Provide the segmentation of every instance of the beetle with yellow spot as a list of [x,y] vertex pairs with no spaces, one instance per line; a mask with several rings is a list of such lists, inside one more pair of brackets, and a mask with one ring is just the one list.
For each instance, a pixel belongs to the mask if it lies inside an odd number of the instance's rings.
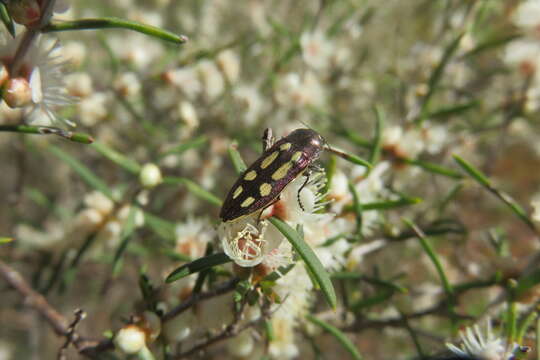
[[306,171],[320,156],[321,152],[325,149],[329,150],[341,156],[344,154],[327,146],[322,136],[312,129],[296,129],[288,135],[275,142],[271,130],[267,129],[263,137],[263,154],[250,166],[241,175],[230,190],[221,208],[220,217],[223,222],[234,221],[242,217],[264,209],[276,201],[283,190],[288,184]]

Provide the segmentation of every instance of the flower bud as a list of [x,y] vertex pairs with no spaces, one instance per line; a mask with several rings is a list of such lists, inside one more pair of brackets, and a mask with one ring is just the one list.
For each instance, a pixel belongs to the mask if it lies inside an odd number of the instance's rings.
[[140,181],[143,186],[148,188],[156,186],[162,182],[162,177],[161,172],[159,167],[152,163],[148,163],[143,166],[140,173]]
[[41,13],[40,3],[36,0],[19,0],[17,1],[11,1],[7,2],[7,8],[9,13],[15,22],[22,25],[29,25],[34,23],[40,19]]
[[199,120],[196,111],[194,107],[190,102],[186,101],[182,101],[178,106],[178,111],[180,115],[181,120],[186,124],[189,129],[196,129],[199,125]]
[[0,86],[2,86],[8,81],[9,77],[9,73],[7,68],[4,64],[0,64]]
[[146,337],[145,333],[142,329],[135,325],[127,325],[118,331],[114,341],[117,348],[126,354],[136,354],[144,348],[146,344]]
[[7,105],[12,108],[16,108],[23,107],[31,103],[32,99],[32,93],[30,85],[28,81],[24,78],[14,78],[8,80],[4,88],[3,98]]

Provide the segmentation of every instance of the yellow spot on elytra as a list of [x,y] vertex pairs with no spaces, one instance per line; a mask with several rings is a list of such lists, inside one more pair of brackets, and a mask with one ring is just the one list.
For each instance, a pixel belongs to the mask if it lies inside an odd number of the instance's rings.
[[233,195],[233,199],[235,199],[241,194],[243,190],[242,186],[238,186],[234,192]]
[[291,143],[285,143],[280,146],[280,150],[281,150],[285,151],[290,149],[292,145]]
[[249,172],[245,174],[244,179],[250,181],[255,179],[257,175],[256,171],[254,170],[253,170],[249,171]]
[[264,183],[259,186],[260,195],[263,197],[269,195],[272,189],[272,186],[268,183]]
[[301,155],[302,157],[302,152],[300,151],[296,151],[298,152],[295,152],[291,158],[292,161],[295,162],[300,159]]
[[246,198],[241,204],[241,207],[244,208],[249,206],[256,200],[252,197],[250,197]]
[[261,164],[261,168],[264,169],[270,165],[277,157],[279,155],[279,151],[275,151],[264,159]]
[[291,161],[289,161],[278,168],[271,176],[273,180],[277,180],[281,179],[286,176],[293,164]]

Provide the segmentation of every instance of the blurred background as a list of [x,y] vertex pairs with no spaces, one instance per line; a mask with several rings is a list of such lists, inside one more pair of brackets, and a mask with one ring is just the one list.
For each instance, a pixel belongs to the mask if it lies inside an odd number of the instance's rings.
[[[53,15],[55,20],[117,16],[189,36],[187,44],[177,45],[121,28],[49,33],[39,39],[45,44],[59,38],[63,88],[72,100],[71,105],[55,108],[56,117],[76,123],[75,129],[59,121],[29,118],[25,112],[0,104],[0,126],[24,123],[55,126],[88,134],[96,141],[88,146],[58,137],[0,132],[1,183],[0,236],[14,239],[0,246],[0,259],[16,270],[70,322],[75,309],[82,308],[88,316],[77,325],[77,332],[98,340],[117,332],[131,316],[158,318],[192,294],[196,275],[167,286],[164,278],[181,264],[220,250],[219,207],[237,176],[231,156],[236,148],[248,165],[260,156],[262,131],[269,126],[279,138],[298,128],[313,127],[330,144],[373,163],[372,171],[324,152],[320,161],[328,177],[325,211],[334,215],[317,236],[305,234],[333,279],[338,296],[337,311],[330,310],[318,291],[309,286],[288,284],[283,306],[303,290],[301,305],[290,308],[290,322],[268,321],[206,349],[201,358],[277,358],[327,359],[352,357],[336,338],[304,318],[307,312],[339,328],[366,359],[413,359],[445,351],[445,342],[459,344],[458,330],[492,319],[495,333],[506,339],[510,312],[521,325],[520,345],[534,345],[537,297],[540,206],[538,119],[540,104],[540,3],[536,1],[443,0],[244,1],[119,0],[115,1],[73,1],[68,11]],[[0,359],[53,359],[64,342],[36,312],[26,307],[20,294],[0,280]],[[232,292],[189,309],[190,317],[169,328],[161,323],[158,340],[145,341],[157,359],[187,350],[228,323],[220,317],[231,309]],[[231,278],[237,270],[228,264],[213,270],[203,289]],[[430,238],[431,254],[402,218],[411,219]],[[140,292],[142,278],[152,286],[151,300]],[[101,354],[105,358],[126,358],[118,350]],[[41,77],[45,83],[48,68],[44,65]],[[433,252],[444,276],[434,266]],[[13,41],[5,32],[5,47]],[[71,347],[68,358],[79,357]]]

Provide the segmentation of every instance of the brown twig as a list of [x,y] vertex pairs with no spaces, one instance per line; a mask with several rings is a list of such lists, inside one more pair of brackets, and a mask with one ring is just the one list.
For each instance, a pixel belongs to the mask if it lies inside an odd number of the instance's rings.
[[190,356],[195,355],[208,347],[225,340],[233,337],[239,334],[245,330],[249,328],[253,327],[257,325],[261,322],[269,318],[270,316],[269,306],[263,306],[261,310],[261,316],[254,320],[248,322],[242,325],[239,325],[241,318],[240,314],[243,309],[243,305],[241,310],[236,313],[235,320],[225,328],[222,332],[215,336],[208,339],[204,342],[200,344],[195,346],[188,350],[172,357],[172,359],[177,359],[175,360],[186,358]]
[[0,277],[4,278],[9,285],[22,295],[25,304],[38,312],[47,322],[53,329],[56,334],[67,338],[65,346],[66,348],[71,342],[81,354],[92,357],[101,352],[113,349],[114,346],[111,340],[105,339],[101,341],[91,340],[82,337],[75,332],[75,327],[82,317],[76,313],[76,319],[69,325],[67,319],[50,305],[44,296],[33,290],[30,286],[19,273],[1,260],[0,261]]
[[236,278],[232,279],[219,285],[213,289],[206,292],[197,293],[193,293],[189,298],[168,312],[162,317],[162,321],[166,321],[170,320],[183,312],[188,309],[195,304],[205,300],[207,300],[217,296],[222,295],[230,291],[234,290],[240,279]]
[[0,276],[4,278],[9,284],[23,296],[25,304],[35,309],[38,313],[42,315],[51,326],[57,335],[66,336],[69,331],[68,320],[53,308],[43,296],[32,289],[19,273],[2,261],[0,259]]
[[68,333],[66,336],[66,340],[64,344],[60,349],[58,355],[58,360],[67,360],[66,351],[70,344],[74,344],[77,340],[78,336],[75,332],[75,329],[79,322],[86,317],[86,313],[81,309],[77,309],[74,313],[75,314],[75,318],[68,328]]

